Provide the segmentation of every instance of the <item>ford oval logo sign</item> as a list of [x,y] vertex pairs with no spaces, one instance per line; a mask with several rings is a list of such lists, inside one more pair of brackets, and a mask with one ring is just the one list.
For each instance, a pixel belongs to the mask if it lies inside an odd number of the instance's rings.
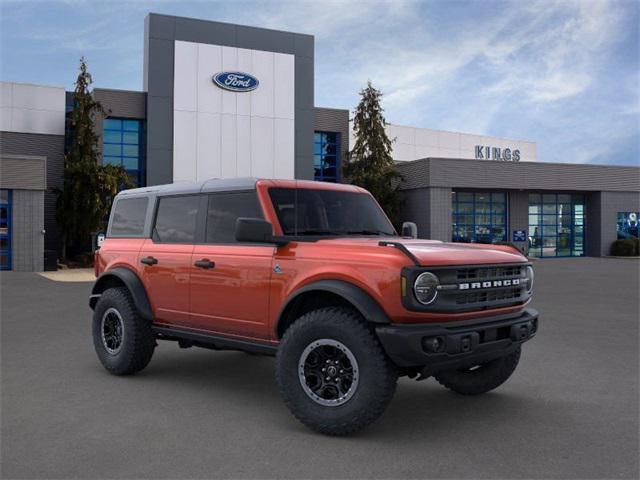
[[238,92],[246,92],[254,90],[258,87],[259,82],[256,78],[249,74],[241,72],[220,72],[213,76],[213,82],[221,88],[231,91]]

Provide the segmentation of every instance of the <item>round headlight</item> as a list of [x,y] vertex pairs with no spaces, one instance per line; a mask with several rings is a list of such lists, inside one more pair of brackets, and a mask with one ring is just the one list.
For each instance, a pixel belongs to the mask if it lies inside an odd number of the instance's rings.
[[527,292],[532,294],[534,282],[534,272],[532,266],[527,266],[526,270],[527,286]]
[[431,304],[436,299],[437,293],[437,288],[439,284],[439,280],[437,276],[430,272],[426,272],[419,275],[416,280],[413,288],[416,299],[422,304],[425,305]]

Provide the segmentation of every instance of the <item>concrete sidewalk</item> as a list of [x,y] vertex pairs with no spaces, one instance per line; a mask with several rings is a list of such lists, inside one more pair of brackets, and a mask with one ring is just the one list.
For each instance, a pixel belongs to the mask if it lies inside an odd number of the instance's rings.
[[96,280],[95,274],[93,269],[89,268],[87,269],[83,268],[81,269],[63,269],[53,272],[38,272],[39,275],[49,280],[60,282],[92,282]]

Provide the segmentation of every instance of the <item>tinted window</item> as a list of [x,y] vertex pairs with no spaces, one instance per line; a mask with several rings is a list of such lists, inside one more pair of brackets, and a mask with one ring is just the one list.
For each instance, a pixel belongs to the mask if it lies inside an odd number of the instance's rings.
[[121,199],[116,202],[114,209],[110,235],[115,236],[125,237],[129,236],[133,237],[142,236],[144,228],[146,214],[148,202],[148,197],[139,198]]
[[256,192],[241,192],[235,193],[214,194],[209,196],[208,207],[206,243],[235,243],[235,231],[236,221],[238,217],[258,218],[262,218],[262,213],[257,199]]
[[154,240],[163,243],[193,243],[195,238],[196,222],[200,197],[195,195],[184,196],[160,198],[153,235]]
[[351,192],[314,189],[294,189],[272,188],[269,192],[284,235],[395,235],[394,229],[385,215],[372,197],[366,194]]

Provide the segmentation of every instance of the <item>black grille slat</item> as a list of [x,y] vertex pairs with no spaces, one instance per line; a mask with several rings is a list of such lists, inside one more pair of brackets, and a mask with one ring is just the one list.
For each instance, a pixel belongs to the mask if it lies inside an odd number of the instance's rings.
[[466,269],[457,270],[456,276],[458,280],[465,280],[469,281],[474,280],[481,280],[489,278],[498,279],[519,277],[522,271],[522,266],[510,266],[508,267],[478,268]]
[[521,292],[521,288],[508,287],[510,288],[495,291],[467,293],[463,294],[458,294],[456,298],[456,305],[464,305],[508,300],[519,299]]

